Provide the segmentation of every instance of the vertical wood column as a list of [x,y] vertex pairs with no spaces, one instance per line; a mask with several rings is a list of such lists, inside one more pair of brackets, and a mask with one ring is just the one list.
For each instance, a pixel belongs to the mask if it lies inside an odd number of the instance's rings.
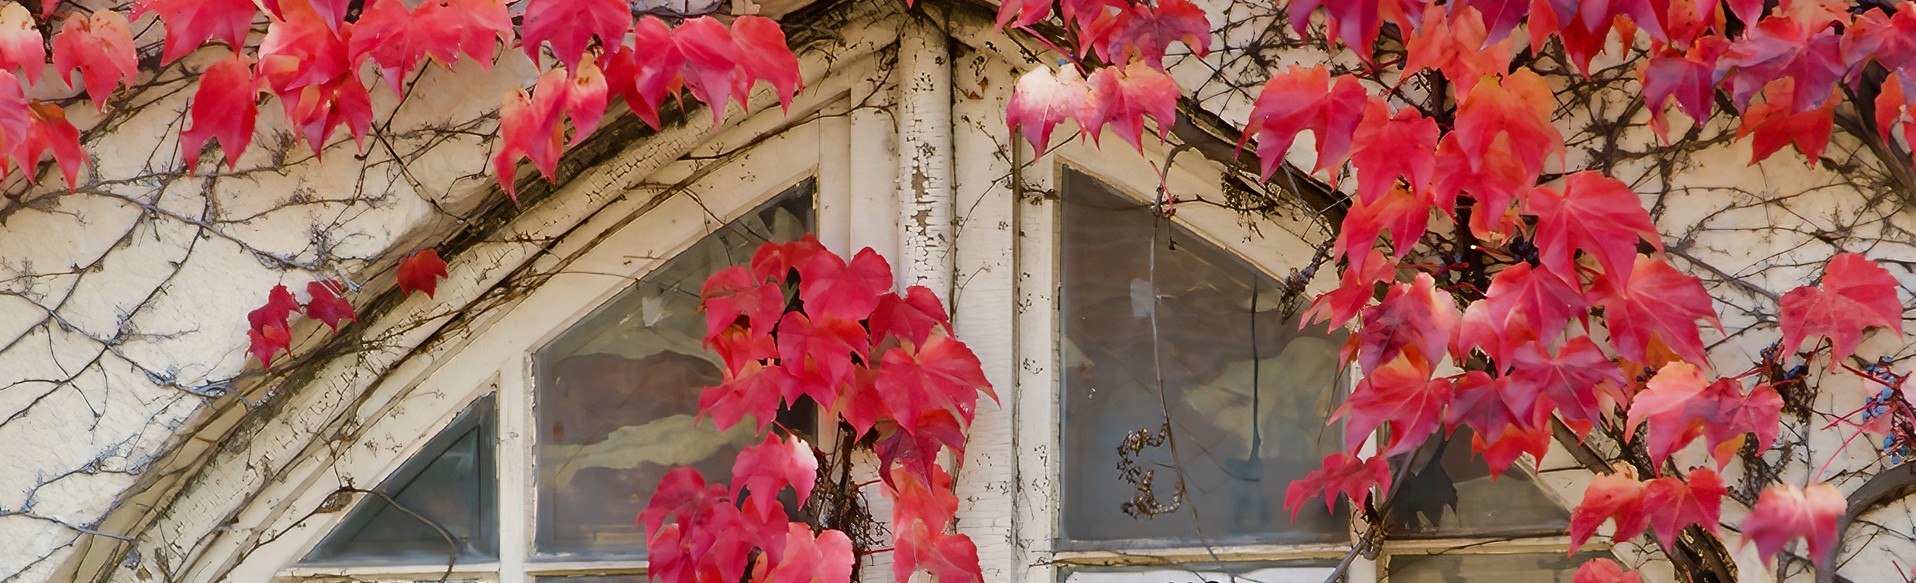
[[898,57],[897,144],[900,254],[895,269],[901,285],[924,285],[949,302],[952,290],[954,263],[953,207],[951,54],[949,37],[925,22],[912,19],[901,32]]

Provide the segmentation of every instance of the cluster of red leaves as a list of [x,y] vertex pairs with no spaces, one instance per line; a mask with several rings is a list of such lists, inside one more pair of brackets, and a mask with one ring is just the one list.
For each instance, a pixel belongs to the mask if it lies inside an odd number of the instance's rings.
[[[290,352],[291,346],[290,317],[299,313],[325,324],[336,334],[342,322],[357,319],[351,303],[342,297],[347,287],[337,280],[310,281],[306,287],[308,300],[303,304],[283,285],[278,285],[268,292],[268,297],[264,304],[248,314],[249,352],[260,361],[263,367],[270,367],[272,358],[280,352]],[[439,280],[446,275],[446,265],[434,249],[426,249],[402,259],[397,270],[397,285],[406,295],[421,290],[431,297]]]
[[[1339,287],[1319,297],[1308,312],[1313,322],[1356,328],[1345,353],[1365,374],[1335,417],[1344,419],[1348,449],[1290,487],[1286,504],[1294,511],[1316,494],[1342,493],[1361,506],[1372,488],[1388,493],[1390,474],[1381,460],[1413,451],[1442,429],[1471,428],[1474,448],[1498,474],[1526,454],[1540,459],[1551,441],[1550,423],[1561,420],[1581,438],[1598,426],[1630,440],[1644,427],[1646,453],[1658,465],[1700,438],[1721,469],[1752,436],[1758,451],[1768,450],[1779,434],[1782,399],[1772,386],[1713,373],[1699,323],[1720,327],[1711,298],[1700,281],[1667,262],[1656,226],[1631,186],[1594,171],[1563,171],[1565,143],[1552,118],[1558,104],[1547,81],[1526,68],[1512,69],[1515,27],[1526,25],[1532,54],[1554,42],[1579,72],[1610,46],[1632,47],[1641,33],[1651,49],[1636,69],[1657,135],[1667,137],[1669,105],[1700,121],[1711,117],[1716,90],[1728,93],[1757,162],[1792,145],[1814,165],[1829,141],[1838,83],[1858,82],[1869,65],[1890,73],[1873,108],[1881,136],[1916,139],[1916,71],[1916,3],[1860,11],[1817,0],[1537,1],[1480,0],[1355,2],[1280,0],[1300,36],[1321,10],[1326,36],[1373,64],[1373,44],[1388,23],[1402,36],[1401,79],[1427,71],[1446,82],[1456,107],[1441,116],[1398,101],[1400,93],[1318,67],[1292,67],[1271,76],[1252,106],[1240,145],[1253,141],[1266,179],[1285,161],[1299,132],[1313,133],[1312,170],[1335,184],[1348,171],[1359,182],[1332,251],[1342,267]],[[1833,258],[1819,287],[1799,287],[1779,304],[1785,359],[1811,337],[1829,338],[1831,368],[1850,356],[1869,328],[1902,332],[1897,286],[1887,271],[1857,254]],[[1574,534],[1580,543],[1605,519],[1615,520],[1619,540],[1653,526],[1664,541],[1691,523],[1714,532],[1724,488],[1712,469],[1642,481],[1625,474],[1602,478],[1578,511]],[[1109,119],[1084,106],[1089,77],[1148,78],[1135,64],[1098,53],[1105,66],[1084,58],[1082,47],[1101,47],[1100,2],[1061,2],[1066,34],[1079,45],[1077,66],[1059,74],[1042,67],[1022,79],[1007,117],[1041,151],[1057,123],[1073,118],[1092,135]],[[1780,486],[1765,492],[1744,532],[1770,558],[1792,537],[1808,538],[1815,560],[1826,561],[1841,496],[1821,484],[1808,493]],[[1440,287],[1437,278],[1453,266],[1405,263],[1433,223],[1465,224],[1476,249],[1492,256],[1485,288]],[[1050,17],[1050,2],[1002,2],[998,22],[1028,28]],[[1593,563],[1577,576],[1580,581],[1635,580],[1614,563]],[[1354,454],[1378,428],[1388,429],[1379,455],[1366,460]]]
[[[1020,78],[1005,115],[1008,125],[1021,128],[1025,137],[1040,152],[1047,147],[1053,128],[1066,119],[1074,119],[1095,142],[1109,124],[1126,142],[1140,149],[1144,116],[1149,116],[1158,124],[1161,139],[1175,119],[1179,89],[1162,66],[1171,42],[1181,42],[1200,57],[1209,51],[1209,25],[1203,10],[1185,0],[1163,0],[1153,3],[1133,3],[1122,0],[1066,0],[1060,4],[1063,17],[1080,31],[1077,58],[1094,53],[1111,66],[1094,68],[1087,77],[1078,67],[1066,66],[1061,73],[1041,66]],[[1041,0],[1008,0],[1001,3],[997,25],[1024,28],[1050,17],[1053,2]]]
[[[709,17],[691,18],[675,29],[652,17],[635,21],[629,4],[619,0],[368,0],[348,22],[350,3],[339,0],[270,0],[265,3],[266,35],[251,51],[243,44],[261,10],[252,0],[135,0],[130,16],[137,19],[152,15],[166,30],[161,63],[173,63],[214,40],[229,46],[231,55],[205,67],[189,110],[190,126],[181,133],[181,153],[190,172],[208,141],[218,140],[231,169],[252,142],[261,91],[275,95],[287,119],[317,154],[342,126],[359,142],[371,129],[375,112],[361,71],[371,66],[398,97],[408,76],[428,59],[448,67],[467,59],[484,69],[516,41],[536,62],[546,46],[563,66],[542,75],[531,96],[520,90],[506,97],[494,167],[503,188],[512,195],[517,159],[528,158],[549,179],[562,151],[591,134],[606,111],[608,91],[624,98],[634,112],[656,127],[659,107],[682,90],[712,106],[715,124],[729,99],[744,103],[754,82],[768,81],[787,105],[800,84],[798,64],[776,22],[758,17],[738,17],[729,26]],[[139,75],[134,33],[127,14],[112,10],[33,14],[17,2],[0,3],[0,178],[12,164],[32,174],[49,151],[71,187],[86,160],[78,132],[58,105],[26,100],[22,82],[38,83],[48,64],[71,89],[77,72],[87,95],[102,110],[116,88],[133,86]],[[59,24],[48,53],[42,22]],[[571,121],[573,139],[561,146],[562,116]],[[524,7],[515,30],[513,2]]]
[[656,580],[686,582],[748,581],[779,583],[803,583],[848,581],[854,564],[852,542],[844,532],[828,529],[817,531],[805,524],[788,520],[786,508],[778,499],[787,487],[796,494],[796,503],[802,505],[811,497],[819,462],[811,446],[801,439],[769,434],[762,443],[741,450],[733,466],[734,486],[728,489],[723,483],[709,483],[693,468],[678,468],[669,472],[637,520],[645,526],[650,572]]
[[[940,453],[949,450],[954,463],[962,463],[966,432],[973,419],[980,392],[996,399],[976,356],[954,337],[943,303],[926,287],[913,286],[901,294],[893,291],[891,265],[868,247],[847,261],[808,235],[798,241],[762,245],[747,266],[730,267],[707,278],[701,293],[707,326],[704,342],[726,362],[724,383],[703,390],[699,410],[723,430],[751,418],[761,434],[779,410],[808,399],[860,439],[874,439],[884,493],[893,499],[894,572],[901,583],[921,569],[943,581],[982,581],[974,544],[968,537],[947,531],[958,508],[951,475],[939,462]],[[645,518],[648,546],[662,579],[675,582],[740,580],[753,548],[760,550],[750,575],[753,581],[783,581],[787,562],[825,557],[833,575],[852,564],[851,549],[843,534],[828,530],[817,537],[819,544],[786,542],[786,526],[762,527],[771,522],[750,512],[776,513],[704,484],[692,470],[679,470],[663,484]],[[772,457],[748,451],[734,468],[734,480],[764,497],[758,487],[809,480],[817,465],[750,462]],[[829,574],[794,565],[791,582]],[[662,528],[660,518],[675,511],[681,519]],[[789,526],[792,542],[802,538],[796,524]],[[810,481],[798,489],[801,502],[809,493]]]

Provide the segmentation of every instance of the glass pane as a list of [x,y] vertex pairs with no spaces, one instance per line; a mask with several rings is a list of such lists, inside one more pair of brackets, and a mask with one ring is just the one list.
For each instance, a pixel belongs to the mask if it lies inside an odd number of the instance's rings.
[[460,563],[496,558],[497,543],[494,398],[489,394],[469,406],[444,430],[375,489],[387,496],[358,494],[358,502],[344,520],[302,560],[302,564],[375,563],[444,563],[448,555],[450,537]]
[[1388,559],[1384,580],[1388,583],[1571,583],[1575,572],[1583,563],[1605,555],[1592,553],[1569,556],[1563,553],[1538,553],[1533,554],[1485,555],[1394,555]]
[[646,574],[623,574],[619,575],[589,575],[567,576],[542,576],[534,578],[537,583],[649,583]]
[[[1391,514],[1391,535],[1408,538],[1424,538],[1436,536],[1554,534],[1565,532],[1569,522],[1569,511],[1549,495],[1523,470],[1514,466],[1493,481],[1485,461],[1470,452],[1471,435],[1470,429],[1461,427],[1448,440],[1435,440],[1422,451],[1414,462],[1419,470],[1407,476]],[[1430,464],[1429,459],[1441,455],[1440,463]]]
[[[1302,331],[1295,316],[1298,305],[1271,276],[1166,221],[1158,221],[1149,205],[1121,195],[1087,176],[1068,172],[1064,183],[1061,321],[1063,330],[1063,538],[1081,548],[1187,545],[1197,542],[1300,542],[1348,540],[1348,523],[1319,504],[1306,507],[1293,524],[1282,503],[1287,484],[1320,466],[1322,458],[1340,446],[1339,430],[1324,423],[1336,406],[1342,376],[1337,354],[1342,339],[1315,327]],[[1178,498],[1178,466],[1183,467],[1185,492]]]
[[1063,571],[1064,583],[1221,583],[1226,582],[1249,583],[1322,583],[1335,572],[1336,561],[1285,561],[1281,562],[1236,563],[1225,565],[1186,564],[1173,567],[1086,567]]
[[714,430],[709,420],[695,424],[701,389],[722,381],[722,362],[700,345],[706,327],[698,308],[700,287],[709,275],[730,265],[744,264],[762,242],[796,239],[811,227],[811,184],[807,182],[791,189],[766,206],[718,230],[660,266],[540,351],[536,358],[537,474],[538,478],[536,549],[544,556],[638,557],[644,554],[643,532],[634,523],[659,480],[672,468],[689,465],[711,480],[727,480],[734,455],[752,440],[753,423],[742,423],[723,434]]

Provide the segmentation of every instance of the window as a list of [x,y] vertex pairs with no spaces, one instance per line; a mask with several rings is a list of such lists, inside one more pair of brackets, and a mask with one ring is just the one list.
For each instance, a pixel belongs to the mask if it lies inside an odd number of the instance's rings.
[[[1345,335],[1300,325],[1297,315],[1310,295],[1288,293],[1285,283],[1179,220],[1161,218],[1156,207],[1081,171],[1067,168],[1060,179],[1058,279],[1059,492],[1056,546],[1067,564],[1098,565],[1060,569],[1059,579],[1068,583],[1101,583],[1220,580],[1239,576],[1261,581],[1320,581],[1348,551],[1354,527],[1346,502],[1330,513],[1315,499],[1292,520],[1282,500],[1289,483],[1318,468],[1324,455],[1343,449],[1341,428],[1326,424],[1352,380],[1338,357]],[[1471,455],[1468,429],[1416,452],[1385,526],[1391,539],[1357,579],[1412,583],[1567,580],[1583,559],[1562,554],[1568,511],[1519,469],[1493,480],[1483,462]],[[1223,556],[1244,557],[1248,562],[1216,563]]]

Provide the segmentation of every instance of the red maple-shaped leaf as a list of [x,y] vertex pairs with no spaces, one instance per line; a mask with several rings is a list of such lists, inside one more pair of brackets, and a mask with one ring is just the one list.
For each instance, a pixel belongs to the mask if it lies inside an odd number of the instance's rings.
[[89,16],[70,15],[53,39],[53,64],[69,87],[75,87],[73,75],[76,70],[82,75],[88,96],[101,110],[116,86],[131,88],[138,76],[138,58],[133,44],[132,33],[124,15],[112,10],[97,10]]
[[893,515],[893,524],[898,527],[907,527],[916,522],[922,522],[934,528],[943,528],[954,519],[959,501],[952,487],[953,478],[942,467],[932,464],[927,481],[918,475],[893,468],[883,486],[894,500]]
[[632,46],[620,45],[602,55],[602,65],[610,90],[624,100],[633,112],[654,129],[659,127],[658,109],[664,104],[667,96],[676,94],[683,82],[682,75],[685,60],[672,38],[670,29],[656,17],[646,16],[638,20],[633,29],[633,42]]
[[[307,0],[289,0],[271,21],[266,35],[258,49],[258,72],[269,88],[284,100],[305,88],[330,84],[349,73],[347,41],[323,19]],[[289,117],[298,124],[317,116],[311,112],[296,112],[289,107]]]
[[1357,448],[1379,426],[1388,424],[1390,439],[1385,445],[1384,458],[1415,449],[1436,430],[1444,417],[1444,408],[1452,398],[1452,385],[1448,378],[1431,379],[1426,365],[1407,358],[1400,358],[1369,372],[1359,383],[1348,400],[1333,413],[1332,419],[1345,418],[1345,443],[1348,448]]
[[665,526],[667,520],[672,520],[675,524],[696,526],[709,521],[714,507],[720,505],[727,492],[723,484],[707,484],[703,476],[695,469],[688,467],[670,469],[657,485],[656,491],[637,519],[644,526],[649,540]]
[[836,583],[850,580],[855,557],[851,540],[842,531],[827,529],[814,536],[810,528],[803,524],[794,522],[788,524],[788,532],[781,557],[777,559],[766,577],[770,583]]
[[1455,378],[1452,400],[1446,408],[1444,421],[1446,430],[1452,432],[1459,426],[1469,427],[1475,435],[1493,443],[1500,440],[1506,430],[1514,425],[1527,425],[1534,414],[1536,394],[1514,395],[1506,377],[1493,377],[1482,371],[1468,371]]
[[1439,133],[1436,121],[1423,115],[1416,108],[1405,107],[1392,114],[1382,97],[1371,96],[1353,136],[1354,143],[1351,158],[1358,183],[1358,200],[1365,203],[1375,202],[1393,189],[1397,180],[1405,180],[1411,192],[1423,193],[1428,191],[1434,172],[1436,151]]
[[1510,203],[1532,188],[1542,172],[1546,161],[1552,154],[1563,155],[1563,138],[1550,119],[1555,102],[1547,82],[1525,68],[1494,82],[1477,83],[1458,107],[1455,128],[1439,143],[1435,192],[1438,203],[1449,210],[1460,192],[1468,192],[1477,202],[1470,218],[1470,227],[1480,238],[1502,230]]
[[434,295],[439,279],[447,276],[447,265],[434,248],[428,248],[415,253],[402,260],[397,269],[397,283],[402,292],[409,295],[416,291],[423,292],[430,297]]
[[31,180],[35,175],[37,166],[45,153],[51,153],[69,189],[76,186],[79,169],[90,162],[81,147],[79,131],[67,120],[64,109],[57,105],[35,101],[29,105],[30,124],[24,141],[15,153],[15,161]]
[[762,443],[742,449],[733,464],[734,497],[740,497],[747,490],[757,496],[769,499],[776,498],[780,490],[789,486],[798,494],[798,504],[804,505],[809,498],[817,478],[818,461],[809,444],[796,437],[787,438],[774,434],[767,436]]
[[1794,104],[1790,114],[1806,111],[1823,105],[1833,92],[1835,84],[1845,71],[1839,48],[1840,40],[1825,22],[1773,14],[1750,27],[1745,35],[1733,43],[1718,61],[1716,74],[1738,108],[1747,108],[1752,98],[1772,82],[1784,78],[1793,80],[1788,103]]
[[1310,13],[1322,6],[1328,19],[1326,31],[1334,31],[1339,42],[1367,61],[1371,58],[1371,48],[1384,22],[1393,22],[1404,30],[1409,30],[1413,24],[1410,18],[1423,3],[1416,0],[1291,0],[1285,2],[1286,18],[1298,34],[1302,35],[1311,22]]
[[762,245],[755,251],[749,263],[752,277],[777,283],[785,282],[799,265],[810,262],[815,255],[831,253],[816,238],[813,233],[806,233],[798,239],[783,243],[769,242]]
[[564,89],[562,110],[571,122],[575,131],[567,147],[578,145],[595,131],[603,119],[608,101],[608,85],[602,70],[592,61],[586,61],[579,64],[567,77]]
[[800,275],[799,294],[807,312],[816,316],[860,320],[867,318],[877,306],[879,295],[891,288],[892,269],[887,261],[870,248],[863,248],[848,263],[834,253],[814,254],[795,267]]
[[248,330],[249,352],[260,361],[263,367],[270,367],[271,360],[276,353],[284,351],[290,351],[291,338],[289,329],[282,325],[272,325]]
[[1393,188],[1388,193],[1368,201],[1358,198],[1346,214],[1333,246],[1333,256],[1342,258],[1361,269],[1357,263],[1365,258],[1382,232],[1389,231],[1393,260],[1400,260],[1409,253],[1426,231],[1431,214],[1432,204],[1427,190],[1416,192],[1401,188]]
[[1340,282],[1337,288],[1318,296],[1302,316],[1300,328],[1322,322],[1329,328],[1341,327],[1358,313],[1373,297],[1375,283],[1389,279],[1395,272],[1395,263],[1374,249],[1355,255],[1347,258],[1348,263],[1340,275]]
[[1605,278],[1619,284],[1625,284],[1634,264],[1639,238],[1661,251],[1660,235],[1637,194],[1621,181],[1593,171],[1581,171],[1566,177],[1562,193],[1546,187],[1533,191],[1530,197],[1529,212],[1538,218],[1534,241],[1542,263],[1557,273],[1576,273],[1572,255],[1578,250],[1594,256],[1603,269]]
[[156,14],[167,31],[161,64],[168,64],[192,52],[208,40],[220,40],[237,49],[244,46],[244,41],[258,12],[258,7],[250,0],[135,0],[132,13],[135,20],[148,13]]
[[834,387],[852,380],[853,356],[863,359],[870,350],[868,333],[857,321],[825,316],[814,319],[795,311],[785,313],[779,323],[777,343],[780,357],[788,371],[805,383],[826,387]]
[[1754,435],[1756,451],[1760,453],[1769,450],[1781,431],[1781,411],[1783,404],[1780,394],[1768,384],[1758,384],[1747,394],[1740,393],[1740,384],[1731,378],[1719,379],[1706,389],[1706,402],[1716,405],[1716,411],[1707,417],[1710,421],[1705,423],[1705,439],[1711,445],[1713,457],[1717,460],[1719,469],[1727,465],[1741,448],[1745,435]]
[[11,73],[19,70],[30,82],[37,82],[45,67],[47,55],[43,37],[32,14],[21,4],[10,2],[0,6],[0,71]]
[[1661,259],[1638,255],[1627,284],[1620,286],[1606,279],[1598,279],[1590,294],[1603,309],[1613,346],[1620,355],[1634,362],[1649,363],[1648,350],[1653,338],[1679,357],[1697,363],[1708,363],[1696,321],[1703,320],[1721,328],[1715,313],[1712,299],[1696,277],[1681,273]]
[[1796,352],[1807,337],[1824,337],[1830,340],[1832,348],[1830,363],[1832,369],[1851,355],[1868,328],[1886,328],[1900,335],[1902,331],[1903,309],[1897,293],[1898,283],[1887,270],[1858,253],[1842,253],[1829,260],[1820,287],[1803,286],[1786,293],[1779,301],[1779,318],[1784,334],[1781,347],[1785,353]]
[[783,395],[797,391],[791,386],[799,381],[782,367],[765,365],[749,361],[735,371],[729,367],[721,384],[702,389],[699,404],[700,417],[710,416],[719,430],[724,431],[736,425],[746,416],[754,417],[757,432],[763,432],[775,415]]
[[931,336],[913,353],[901,348],[894,348],[886,352],[882,358],[874,385],[888,407],[908,431],[916,431],[911,422],[933,410],[949,410],[967,423],[973,418],[978,394],[982,392],[996,400],[995,393],[984,376],[981,363],[966,345],[947,336]]
[[521,33],[526,54],[536,63],[540,61],[540,48],[543,43],[550,43],[554,56],[568,68],[574,68],[584,59],[587,48],[593,44],[595,37],[602,46],[618,46],[634,22],[631,7],[623,0],[529,0],[524,3],[525,9]]
[[1901,73],[1892,73],[1884,80],[1874,105],[1874,118],[1880,137],[1887,143],[1896,145],[1899,135],[1902,139],[1902,145],[1907,148],[1916,143],[1916,104],[1909,99],[1910,91],[1910,84]]
[[1079,118],[1086,107],[1090,87],[1074,67],[1065,67],[1062,73],[1041,65],[1021,76],[1007,105],[1006,120],[1009,127],[1019,130],[1036,152],[1045,152],[1053,129],[1066,119]]
[[217,139],[224,154],[229,169],[233,169],[251,141],[256,124],[258,88],[250,65],[241,54],[236,53],[208,67],[202,75],[190,109],[192,125],[181,133],[181,150],[189,173],[195,169],[201,153],[207,141]]
[[[477,63],[483,69],[489,69],[500,46],[511,44],[515,37],[512,19],[506,0],[427,0],[419,4],[413,11],[413,22],[418,26],[457,31],[457,43],[438,46],[428,46],[428,55],[448,66],[454,62],[456,49]],[[355,34],[361,34],[355,25]]]
[[250,311],[248,315],[250,352],[261,362],[263,367],[270,367],[270,361],[277,352],[290,350],[291,339],[288,319],[299,307],[298,301],[283,284],[270,289],[267,300],[260,307]]
[[1385,456],[1374,456],[1367,460],[1346,453],[1334,453],[1324,458],[1321,468],[1311,471],[1302,479],[1291,482],[1286,489],[1285,507],[1291,514],[1293,522],[1306,501],[1323,495],[1328,510],[1334,512],[1337,499],[1334,492],[1352,500],[1353,507],[1363,508],[1373,486],[1381,493],[1390,493],[1392,480],[1391,469]]
[[946,336],[953,333],[949,318],[941,302],[931,290],[922,286],[910,286],[903,297],[890,292],[881,295],[878,303],[869,320],[871,339],[880,342],[889,336],[915,345],[923,345],[934,330],[943,329]]
[[1900,72],[1916,61],[1916,5],[1898,3],[1894,11],[1867,10],[1857,15],[1845,28],[1840,44],[1844,64],[1852,73],[1868,61],[1873,60],[1891,72]]
[[1050,16],[1052,9],[1052,2],[1044,0],[1007,0],[1000,2],[994,25],[996,29],[1002,30],[1007,26],[1018,28],[1025,28],[1043,21]]
[[1635,395],[1627,416],[1626,435],[1634,434],[1640,424],[1648,422],[1649,453],[1653,461],[1660,463],[1702,434],[1704,423],[1716,421],[1713,416],[1720,408],[1719,404],[1705,400],[1707,384],[1700,369],[1687,362],[1677,361],[1664,365],[1647,384],[1647,389]]
[[742,316],[746,318],[752,334],[758,336],[768,335],[778,323],[784,311],[785,297],[778,287],[753,278],[751,272],[744,267],[735,266],[723,269],[707,278],[701,290],[701,309],[706,313],[707,339],[711,338]]
[[344,289],[344,285],[336,281],[314,281],[308,283],[307,290],[310,298],[306,306],[306,314],[310,317],[324,323],[336,333],[341,322],[349,320],[357,320],[351,303],[339,296]]
[[672,31],[674,40],[685,61],[683,79],[687,90],[697,99],[706,104],[711,112],[714,126],[718,125],[729,101],[736,100],[742,105],[746,103],[751,79],[742,72],[740,65],[740,50],[729,29],[711,17],[699,17],[684,22]]
[[[12,152],[25,142],[32,122],[29,112],[30,106],[19,81],[10,71],[0,70],[0,153]],[[9,166],[0,160],[0,178],[7,174]]]
[[1584,563],[1576,572],[1573,577],[1572,583],[1642,583],[1640,575],[1635,571],[1625,570],[1620,564],[1613,560],[1605,558],[1597,558]]
[[[744,326],[730,325],[707,337],[704,342],[707,347],[718,353],[729,371],[737,372],[750,363],[758,363],[778,356],[775,338],[769,335],[754,334]],[[797,400],[792,395],[785,395],[788,399]]]
[[1828,144],[1832,129],[1836,102],[1828,101],[1823,106],[1801,110],[1790,93],[1795,80],[1784,78],[1764,89],[1764,102],[1749,107],[1744,113],[1737,131],[1737,139],[1753,136],[1751,165],[1761,161],[1790,144],[1804,155],[1808,164],[1815,167]]
[[507,95],[500,111],[499,140],[492,161],[494,175],[509,198],[517,203],[515,180],[517,161],[521,158],[529,159],[542,175],[550,181],[556,173],[558,160],[563,150],[561,116],[562,99],[557,98],[554,91],[563,92],[565,74],[563,69],[552,69],[543,74],[535,90],[546,89],[537,99],[522,90],[515,90]]
[[1483,457],[1492,477],[1501,476],[1524,455],[1528,455],[1539,467],[1552,442],[1551,432],[1538,424],[1526,425],[1513,425],[1507,428],[1501,437],[1492,440],[1481,434],[1472,436],[1472,452]]
[[977,556],[977,548],[970,538],[961,534],[946,533],[941,530],[919,522],[905,528],[895,537],[893,573],[898,581],[909,581],[916,572],[927,571],[939,583],[981,583],[983,579]]
[[1632,538],[1643,532],[1648,523],[1649,515],[1644,503],[1645,485],[1628,471],[1598,476],[1586,489],[1581,501],[1572,513],[1569,530],[1573,552],[1592,536],[1600,525],[1607,520],[1614,522],[1613,540],[1622,541]]
[[1659,55],[1643,61],[1638,70],[1638,76],[1646,105],[1650,107],[1652,129],[1667,143],[1667,125],[1664,119],[1665,103],[1673,99],[1677,107],[1694,120],[1700,122],[1709,118],[1713,110],[1716,62],[1728,46],[1728,41],[1720,37],[1712,36],[1698,39],[1686,53]]
[[1475,8],[1453,4],[1447,16],[1444,7],[1432,3],[1424,11],[1421,25],[1408,34],[1405,43],[1406,56],[1400,80],[1427,69],[1433,69],[1442,73],[1444,78],[1456,84],[1459,94],[1467,94],[1474,90],[1479,81],[1489,75],[1501,75],[1509,71],[1515,44],[1501,34],[1493,36],[1485,26],[1485,17]]
[[788,46],[784,32],[777,22],[767,18],[756,16],[741,16],[732,22],[731,36],[738,49],[738,64],[751,79],[766,81],[773,86],[779,97],[782,108],[789,109],[793,97],[800,87],[802,80],[799,62]]
[[1313,132],[1316,145],[1316,161],[1314,172],[1329,170],[1334,178],[1338,167],[1348,159],[1353,135],[1364,114],[1367,101],[1365,91],[1354,77],[1340,75],[1334,80],[1322,65],[1310,67],[1294,66],[1267,81],[1255,102],[1238,147],[1255,137],[1257,141],[1257,155],[1261,162],[1261,176],[1268,180],[1289,150],[1297,133],[1307,129]]
[[1586,312],[1588,304],[1578,286],[1546,267],[1533,267],[1520,262],[1505,269],[1493,278],[1484,298],[1473,303],[1471,309],[1478,310],[1484,330],[1480,332],[1473,330],[1475,321],[1470,311],[1466,311],[1463,333],[1458,336],[1459,354],[1467,354],[1467,349],[1473,347],[1480,349],[1500,363],[1511,363],[1512,351],[1527,341],[1554,336],[1561,332],[1573,317]]
[[1393,285],[1377,305],[1366,309],[1362,316],[1363,325],[1353,337],[1359,364],[1367,371],[1374,371],[1378,366],[1396,359],[1403,353],[1415,362],[1433,364],[1441,360],[1447,351],[1461,315],[1448,294],[1437,294],[1434,279],[1429,274],[1419,273],[1411,283]]
[[1515,351],[1508,380],[1511,386],[1507,394],[1518,396],[1510,405],[1514,411],[1525,411],[1540,398],[1547,401],[1546,409],[1555,409],[1571,427],[1586,426],[1600,422],[1606,400],[1612,403],[1621,399],[1614,389],[1624,382],[1618,367],[1588,336],[1578,336],[1566,342],[1552,356],[1536,343],[1529,343]]
[[399,96],[404,78],[424,59],[430,57],[448,66],[456,61],[461,52],[484,67],[489,67],[499,44],[510,43],[514,35],[509,12],[502,0],[428,0],[409,10],[403,0],[373,0],[368,3],[353,26],[348,46],[350,61],[357,64],[368,58],[378,65],[387,86]]
[[1791,541],[1800,537],[1807,541],[1809,558],[1819,565],[1830,564],[1830,552],[1837,543],[1837,520],[1849,506],[1845,498],[1835,487],[1822,482],[1802,489],[1786,483],[1769,486],[1760,496],[1741,526],[1745,543],[1754,542],[1761,557],[1769,562]]
[[1210,24],[1203,9],[1186,0],[1159,0],[1154,3],[1135,3],[1093,23],[1082,32],[1087,44],[1107,63],[1128,63],[1135,57],[1153,68],[1163,69],[1162,61],[1172,42],[1183,42],[1198,58],[1207,55],[1210,43]]
[[1095,142],[1099,139],[1102,127],[1108,125],[1117,131],[1120,137],[1140,150],[1144,115],[1155,119],[1161,141],[1176,120],[1176,104],[1180,93],[1175,81],[1166,73],[1137,60],[1122,68],[1106,67],[1096,69],[1086,81],[1089,90],[1084,107],[1080,111],[1079,124]]
[[1649,514],[1649,522],[1665,547],[1672,545],[1684,527],[1694,524],[1713,534],[1717,532],[1721,501],[1726,492],[1725,484],[1715,472],[1707,468],[1696,468],[1684,479],[1668,476],[1652,480],[1644,486],[1642,506]]
[[933,409],[916,418],[898,418],[899,426],[881,431],[873,448],[879,459],[880,479],[894,486],[890,481],[901,475],[925,482],[935,482],[939,455],[946,448],[951,448],[954,458],[962,460],[965,441],[964,424],[947,409]]

